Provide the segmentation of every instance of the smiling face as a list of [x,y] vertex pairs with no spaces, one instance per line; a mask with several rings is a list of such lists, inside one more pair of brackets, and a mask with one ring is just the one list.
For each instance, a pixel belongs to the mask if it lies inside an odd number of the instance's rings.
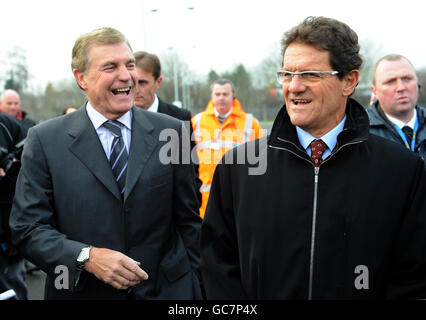
[[[347,99],[354,90],[358,80],[359,73],[356,69],[348,73],[341,81],[336,75],[327,75],[313,83],[304,82],[300,80],[299,76],[294,76],[291,81],[283,84],[283,92],[286,104],[287,111],[290,117],[292,124],[301,128],[316,137],[321,137],[338,125],[343,118],[345,113]],[[329,51],[319,50],[312,46],[307,44],[295,42],[290,44],[286,49],[283,60],[283,70],[295,72],[308,71],[333,71],[330,63]]]
[[80,86],[86,93],[89,101],[92,106],[106,117],[111,120],[117,119],[131,109],[137,89],[137,78],[134,58],[131,50],[124,42],[116,44],[100,45],[93,45],[89,51],[89,67],[86,74],[74,69],[74,75]]
[[0,101],[0,111],[15,117],[19,117],[18,116],[21,111],[21,103],[19,95],[14,91],[12,90],[7,90],[3,93],[2,97],[4,98]]
[[418,96],[418,80],[413,67],[405,58],[394,60],[384,60],[380,62],[376,69],[375,78],[375,83],[372,87],[372,91],[378,100],[384,112],[407,123],[411,119],[414,113],[414,108],[417,102]]

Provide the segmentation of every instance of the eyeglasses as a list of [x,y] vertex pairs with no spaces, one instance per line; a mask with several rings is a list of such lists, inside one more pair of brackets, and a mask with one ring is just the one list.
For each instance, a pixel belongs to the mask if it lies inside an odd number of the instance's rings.
[[307,84],[315,83],[319,81],[327,75],[336,75],[340,72],[336,71],[310,71],[294,72],[283,70],[277,72],[277,80],[280,85],[284,83],[288,83],[292,80],[295,75],[299,75],[299,79],[302,83]]

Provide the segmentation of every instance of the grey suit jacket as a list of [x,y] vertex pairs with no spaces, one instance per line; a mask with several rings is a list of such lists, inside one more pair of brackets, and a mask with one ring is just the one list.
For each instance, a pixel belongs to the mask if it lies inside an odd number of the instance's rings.
[[[190,110],[182,109],[174,105],[165,102],[159,99],[158,112],[166,114],[183,121],[187,125],[187,129],[189,129],[190,136],[189,138],[193,137],[193,128],[190,121],[192,116]],[[193,161],[195,172],[196,179],[195,183],[196,185],[197,197],[199,201],[199,208],[202,202],[202,197],[200,189],[203,184],[199,178],[199,162],[197,153],[195,151],[194,157],[196,157],[196,161]],[[196,147],[195,139],[190,139],[190,142],[191,150],[194,150]]]
[[[79,273],[76,267],[76,258],[83,247],[90,245],[119,251],[142,263],[141,267],[149,274],[149,279],[132,288],[137,299],[201,299],[199,280],[199,236],[201,220],[198,215],[197,199],[194,182],[194,172],[191,164],[177,163],[160,163],[160,152],[164,152],[170,141],[159,141],[162,128],[173,128],[181,138],[185,131],[180,122],[167,116],[149,112],[133,107],[132,130],[125,195],[122,201],[110,166],[97,134],[86,112],[86,108],[82,107],[76,112],[47,121],[30,129],[26,142],[22,159],[22,168],[18,178],[15,198],[10,220],[14,241],[25,257],[47,273],[45,296],[49,299],[122,299],[126,297],[126,292],[117,290],[84,271],[80,275],[78,286],[74,285]],[[69,288],[57,288],[58,266],[65,266],[69,272]],[[175,147],[170,153],[178,151]]]

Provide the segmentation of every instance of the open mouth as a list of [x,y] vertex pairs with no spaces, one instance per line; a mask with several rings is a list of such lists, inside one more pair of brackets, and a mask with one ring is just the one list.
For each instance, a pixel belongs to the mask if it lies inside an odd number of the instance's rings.
[[112,89],[111,91],[113,95],[118,96],[124,96],[129,94],[131,89],[131,87],[125,87],[127,88],[122,88]]
[[292,102],[296,105],[305,105],[310,103],[311,101],[312,103],[312,100],[306,99],[293,99]]

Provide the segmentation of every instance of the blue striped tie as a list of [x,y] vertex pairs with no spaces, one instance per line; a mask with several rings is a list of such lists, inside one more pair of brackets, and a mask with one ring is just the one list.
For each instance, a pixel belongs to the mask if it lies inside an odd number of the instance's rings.
[[109,161],[113,172],[120,190],[121,195],[123,195],[125,191],[125,187],[127,172],[128,157],[128,153],[122,137],[121,130],[121,125],[119,121],[113,120],[108,120],[102,125],[105,127],[114,135],[114,139],[112,144],[110,157]]

